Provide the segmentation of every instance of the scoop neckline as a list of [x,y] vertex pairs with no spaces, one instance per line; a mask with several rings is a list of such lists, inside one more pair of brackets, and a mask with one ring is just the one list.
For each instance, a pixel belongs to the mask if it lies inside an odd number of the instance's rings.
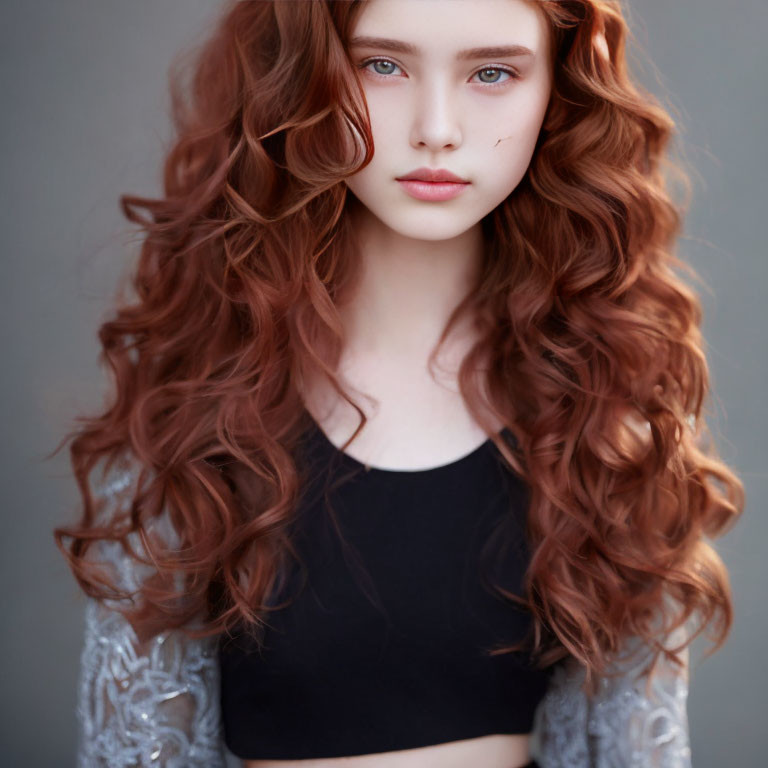
[[[322,442],[344,461],[349,465],[355,468],[364,470],[368,474],[374,474],[384,476],[404,476],[413,477],[426,475],[452,469],[469,462],[481,454],[489,447],[493,445],[493,441],[490,437],[464,455],[445,463],[435,466],[417,469],[404,469],[388,468],[364,463],[344,451],[330,440],[313,416],[307,410],[307,415],[314,431]],[[507,430],[506,426],[498,434],[502,437]]]

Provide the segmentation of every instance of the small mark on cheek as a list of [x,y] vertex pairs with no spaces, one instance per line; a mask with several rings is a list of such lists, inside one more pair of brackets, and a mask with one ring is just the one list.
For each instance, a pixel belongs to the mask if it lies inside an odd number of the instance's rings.
[[512,138],[511,135],[510,137],[502,138],[499,139],[494,146],[494,147],[498,146],[498,144],[502,141],[507,139]]

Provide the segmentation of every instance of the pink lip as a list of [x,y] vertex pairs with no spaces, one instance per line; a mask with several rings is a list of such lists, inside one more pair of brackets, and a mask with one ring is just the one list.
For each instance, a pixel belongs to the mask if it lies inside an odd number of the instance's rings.
[[403,187],[408,194],[417,199],[429,201],[443,201],[451,199],[459,195],[469,186],[468,182],[457,183],[455,182],[431,182],[420,180],[408,180],[398,179],[398,183]]
[[466,180],[445,169],[433,169],[426,167],[421,167],[400,177],[397,177],[397,180],[417,180],[431,182],[443,182],[468,183]]

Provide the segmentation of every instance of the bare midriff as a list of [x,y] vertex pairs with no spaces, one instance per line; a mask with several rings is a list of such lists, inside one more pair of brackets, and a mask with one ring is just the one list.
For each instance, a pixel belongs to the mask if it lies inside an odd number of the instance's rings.
[[243,768],[454,768],[465,768],[469,766],[481,766],[485,768],[522,768],[530,762],[529,750],[530,734],[493,734],[480,737],[397,751],[331,758],[292,760],[243,760]]

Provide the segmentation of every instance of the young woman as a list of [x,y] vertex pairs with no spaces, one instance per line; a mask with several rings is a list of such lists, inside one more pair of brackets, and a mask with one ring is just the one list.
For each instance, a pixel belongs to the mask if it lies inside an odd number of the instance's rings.
[[117,389],[111,404],[67,437],[85,508],[79,524],[56,529],[56,539],[89,599],[78,708],[81,766],[223,766],[227,749],[249,768],[330,767],[688,766],[688,644],[716,618],[718,648],[730,629],[732,607],[727,572],[711,543],[743,510],[743,486],[706,440],[703,408],[708,389],[698,298],[673,271],[682,211],[666,190],[665,156],[674,125],[660,106],[630,83],[625,62],[626,25],[618,3],[605,0],[300,0],[292,2],[230,2],[197,58],[188,94],[174,90],[176,140],[167,157],[162,199],[123,198],[125,214],[147,232],[133,279],[136,299],[120,305],[99,334]]

